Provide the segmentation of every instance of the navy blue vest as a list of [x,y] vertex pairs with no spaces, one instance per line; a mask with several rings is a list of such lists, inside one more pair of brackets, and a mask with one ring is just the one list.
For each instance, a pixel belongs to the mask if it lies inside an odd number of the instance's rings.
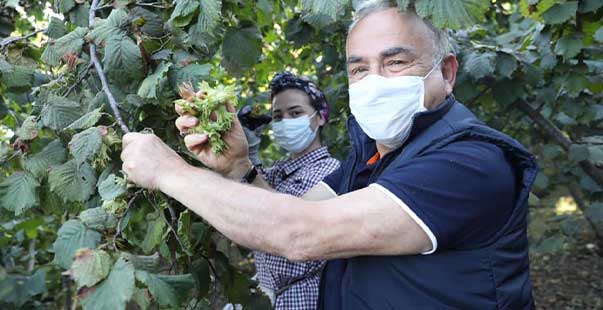
[[[528,309],[534,308],[529,275],[528,242],[526,233],[527,221],[527,204],[530,188],[536,176],[537,168],[534,157],[517,141],[483,124],[464,106],[450,96],[437,109],[417,114],[408,140],[401,148],[386,155],[381,162],[382,167],[376,167],[376,175],[393,162],[401,163],[416,157],[427,151],[437,149],[455,141],[466,140],[477,140],[491,143],[502,149],[512,166],[517,177],[517,196],[514,208],[508,220],[489,246],[470,250],[439,250],[429,255],[393,256],[368,256],[329,261],[323,273],[318,309],[337,310],[373,309],[377,310],[396,309]],[[352,147],[339,188],[334,189],[340,194],[349,192],[363,163],[375,153],[375,143],[360,128],[354,118],[350,117],[348,124]],[[371,183],[377,176],[371,176],[366,185]]]

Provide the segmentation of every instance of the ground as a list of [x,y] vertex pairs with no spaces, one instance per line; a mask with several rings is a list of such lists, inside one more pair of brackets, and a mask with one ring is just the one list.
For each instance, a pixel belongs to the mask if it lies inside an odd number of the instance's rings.
[[531,254],[531,272],[533,291],[537,309],[556,310],[581,310],[594,309],[603,310],[603,256],[599,256],[595,251],[583,246],[557,254]]

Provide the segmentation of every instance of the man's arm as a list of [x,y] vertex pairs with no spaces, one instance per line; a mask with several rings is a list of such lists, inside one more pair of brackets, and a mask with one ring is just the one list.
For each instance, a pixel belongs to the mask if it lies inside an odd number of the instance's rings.
[[175,167],[159,170],[159,189],[176,199],[205,219],[234,242],[247,247],[287,257],[292,260],[309,260],[338,258],[365,255],[390,255],[415,254],[427,251],[432,247],[430,239],[414,220],[401,208],[399,204],[377,189],[369,188],[326,200],[314,201],[334,196],[323,184],[318,185],[307,193],[308,200],[269,191],[228,180],[207,170],[182,164]]

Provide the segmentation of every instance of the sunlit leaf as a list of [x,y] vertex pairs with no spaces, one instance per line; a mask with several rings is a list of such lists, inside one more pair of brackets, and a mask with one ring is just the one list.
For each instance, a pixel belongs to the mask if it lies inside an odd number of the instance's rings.
[[52,246],[53,251],[55,254],[53,262],[65,270],[70,268],[77,250],[83,248],[95,249],[101,239],[100,233],[95,230],[90,229],[85,226],[79,220],[69,220],[61,226],[57,233],[57,238]]

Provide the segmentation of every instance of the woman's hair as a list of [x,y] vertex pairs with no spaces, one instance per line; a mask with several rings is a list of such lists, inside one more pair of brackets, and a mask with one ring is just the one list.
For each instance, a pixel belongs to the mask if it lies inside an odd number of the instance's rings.
[[295,75],[287,71],[283,71],[275,75],[270,83],[270,102],[280,92],[290,89],[297,89],[306,93],[310,99],[311,105],[315,108],[326,123],[328,121],[329,111],[329,107],[324,93],[317,87],[315,83],[307,79]]

